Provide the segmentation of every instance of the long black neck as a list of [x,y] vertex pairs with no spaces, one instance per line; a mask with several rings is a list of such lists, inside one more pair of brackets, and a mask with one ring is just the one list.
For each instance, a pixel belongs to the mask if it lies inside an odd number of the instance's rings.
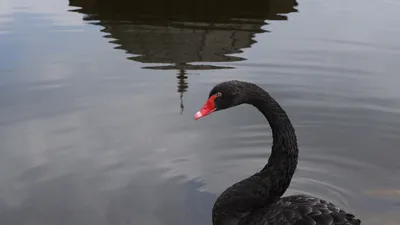
[[241,219],[255,210],[266,206],[278,200],[284,193],[289,186],[291,180],[297,166],[298,150],[295,131],[286,113],[272,97],[261,88],[254,86],[246,94],[247,103],[256,107],[267,119],[272,130],[273,138],[273,142],[271,154],[267,163],[264,168],[252,176],[237,183],[228,188],[220,195],[215,204],[213,210],[213,225],[235,224]]

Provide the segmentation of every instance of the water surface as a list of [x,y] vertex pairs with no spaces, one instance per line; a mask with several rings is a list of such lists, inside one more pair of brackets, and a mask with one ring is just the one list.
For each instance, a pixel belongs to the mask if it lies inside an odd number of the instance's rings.
[[158,225],[211,224],[211,208],[216,198],[225,188],[257,171],[267,161],[272,141],[270,130],[262,115],[253,108],[242,106],[214,114],[200,121],[193,121],[193,114],[201,107],[214,84],[231,79],[239,79],[257,83],[271,93],[287,111],[297,131],[300,149],[299,166],[287,194],[311,194],[331,201],[347,211],[357,214],[365,224],[398,224],[400,220],[396,214],[400,209],[400,168],[399,164],[400,104],[399,77],[400,35],[400,3],[395,1],[373,0],[332,1],[306,0],[299,2],[288,0],[210,1],[186,2],[181,0],[159,1],[51,0],[36,2],[24,0],[2,0],[0,7],[0,224],[106,225]]

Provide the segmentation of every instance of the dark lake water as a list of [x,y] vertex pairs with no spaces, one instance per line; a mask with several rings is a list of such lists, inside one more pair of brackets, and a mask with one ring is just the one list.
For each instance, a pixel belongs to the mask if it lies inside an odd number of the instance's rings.
[[400,0],[306,0],[295,2],[291,0],[205,1],[188,2],[181,0],[164,1],[48,0],[1,0],[0,5],[0,225],[211,225],[211,207],[216,198],[225,188],[262,168],[269,156],[272,139],[270,130],[262,115],[252,107],[242,106],[214,114],[199,121],[193,121],[193,115],[204,103],[211,88],[223,80],[238,79],[257,83],[271,93],[288,113],[297,132],[300,147],[299,166],[289,189],[285,195],[298,193],[314,195],[328,200],[361,218],[364,224],[399,224],[400,198]]

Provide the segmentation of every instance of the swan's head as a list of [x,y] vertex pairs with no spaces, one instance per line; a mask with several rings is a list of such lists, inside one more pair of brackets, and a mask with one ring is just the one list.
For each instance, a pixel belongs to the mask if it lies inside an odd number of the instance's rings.
[[220,83],[213,87],[209,94],[208,99],[204,105],[194,116],[196,120],[206,116],[214,112],[236,106],[246,102],[245,89],[251,84],[241,81],[234,80],[232,81],[227,81]]

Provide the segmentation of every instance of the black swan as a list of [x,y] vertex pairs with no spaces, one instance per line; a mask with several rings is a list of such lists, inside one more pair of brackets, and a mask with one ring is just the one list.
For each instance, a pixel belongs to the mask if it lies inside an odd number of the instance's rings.
[[205,105],[194,116],[196,120],[217,111],[240,105],[244,103],[250,104],[257,108],[267,119],[271,128],[273,136],[272,151],[267,164],[258,172],[226,189],[217,199],[212,210],[212,225],[358,225],[362,222],[352,214],[345,212],[329,202],[318,198],[304,195],[295,195],[281,198],[288,187],[297,166],[298,154],[297,138],[293,127],[286,113],[274,99],[264,90],[255,84],[234,80],[220,83],[213,88]]

